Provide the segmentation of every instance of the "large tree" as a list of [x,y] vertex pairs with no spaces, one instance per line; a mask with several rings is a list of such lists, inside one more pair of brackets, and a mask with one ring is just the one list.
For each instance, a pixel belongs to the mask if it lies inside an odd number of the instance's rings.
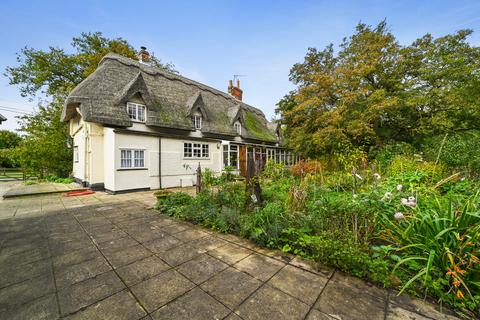
[[[39,95],[46,100],[35,114],[20,117],[21,131],[25,137],[19,148],[21,164],[25,167],[34,170],[39,174],[48,173],[60,175],[65,175],[71,170],[72,152],[69,146],[68,126],[60,121],[60,116],[64,100],[71,90],[94,71],[101,60],[107,53],[115,53],[132,58],[136,58],[136,51],[127,41],[121,38],[108,38],[99,32],[94,33],[83,33],[78,37],[74,37],[68,50],[51,46],[47,51],[25,47],[17,55],[18,66],[7,67],[5,73],[11,85],[17,85],[22,96],[32,98]],[[164,64],[152,54],[150,63],[170,71],[176,72],[172,64]]]
[[314,157],[332,152],[343,146],[359,146],[367,148],[394,140],[419,143],[428,136],[450,132],[480,129],[480,50],[466,42],[471,30],[463,30],[451,35],[435,39],[429,34],[406,46],[400,46],[384,21],[374,27],[359,23],[354,34],[344,39],[337,54],[331,44],[321,51],[310,47],[303,62],[294,65],[290,72],[290,80],[298,87],[279,101],[277,111],[285,128],[285,134],[290,145],[308,156]]

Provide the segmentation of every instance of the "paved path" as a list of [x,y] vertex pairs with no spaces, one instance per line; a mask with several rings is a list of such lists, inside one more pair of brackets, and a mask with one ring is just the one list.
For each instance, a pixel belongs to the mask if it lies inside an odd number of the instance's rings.
[[279,252],[262,249],[236,236],[217,234],[161,215],[150,209],[154,202],[152,191],[114,196],[101,193],[89,196],[66,198],[59,195],[40,196],[0,201],[0,319],[226,319],[230,320],[247,319],[323,319],[454,319],[436,311],[434,306],[419,300],[396,296],[392,292],[372,286],[360,280],[326,268],[316,272],[301,260],[283,256]]
[[[80,185],[72,183],[73,184],[68,184],[48,182],[42,182],[29,185],[22,183],[18,183],[13,185],[5,191],[2,194],[4,198],[22,197],[25,196],[46,194],[67,192],[72,191],[86,190],[88,188],[81,187]],[[1,184],[6,184],[2,180]]]

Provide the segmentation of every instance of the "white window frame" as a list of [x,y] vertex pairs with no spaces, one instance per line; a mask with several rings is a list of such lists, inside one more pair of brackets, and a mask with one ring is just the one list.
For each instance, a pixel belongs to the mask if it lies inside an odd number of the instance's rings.
[[[240,157],[240,148],[238,145],[234,144],[234,145],[229,144],[225,144],[224,143],[222,152],[223,156],[223,159],[222,164],[224,169],[225,167],[225,159],[227,163],[227,166],[236,168],[236,170],[239,170],[240,166],[240,160],[239,155]],[[232,166],[231,159],[232,154],[236,154],[237,163],[236,166]],[[226,154],[226,159],[225,156],[225,152]],[[236,148],[231,148],[234,147]]]
[[145,158],[146,150],[144,149],[122,148],[120,148],[119,158],[120,160],[119,165],[119,169],[123,170],[134,169],[146,169],[146,163]]
[[186,141],[183,145],[183,158],[186,159],[210,159],[210,145],[207,143],[196,142],[192,142]]
[[201,130],[202,126],[202,116],[200,115],[194,115],[193,118],[194,126],[196,130]]
[[79,151],[78,146],[74,146],[73,149],[73,154],[74,162],[79,162]]
[[[131,102],[127,102],[126,111],[127,109],[127,114],[132,121],[145,123],[146,119],[146,115],[147,109],[146,111],[146,106],[141,104]],[[141,118],[142,112],[140,111],[143,111],[143,119]],[[134,112],[130,112],[130,108],[132,111]]]
[[267,151],[267,161],[270,160],[275,162],[276,150],[274,149],[268,148]]
[[237,122],[235,123],[234,124],[234,128],[237,134],[240,135],[242,134],[242,127],[241,123]]

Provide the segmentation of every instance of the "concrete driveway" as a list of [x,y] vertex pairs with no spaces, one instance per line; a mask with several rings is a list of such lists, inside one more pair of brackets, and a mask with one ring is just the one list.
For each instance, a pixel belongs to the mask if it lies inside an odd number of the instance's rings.
[[419,300],[402,297],[327,268],[317,272],[303,261],[261,248],[235,236],[218,234],[161,215],[150,209],[155,202],[151,191],[113,196],[101,193],[89,196],[67,198],[57,195],[31,197],[0,201],[0,318],[7,319],[278,319],[454,319],[437,311],[435,306]]

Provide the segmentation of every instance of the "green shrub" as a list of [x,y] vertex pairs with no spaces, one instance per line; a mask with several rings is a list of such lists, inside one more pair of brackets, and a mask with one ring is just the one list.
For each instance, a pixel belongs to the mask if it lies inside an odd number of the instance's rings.
[[394,143],[388,144],[381,146],[377,146],[372,148],[369,153],[369,158],[374,161],[377,165],[379,171],[384,172],[388,168],[395,157],[401,155],[411,155],[415,153],[415,150],[413,146],[407,143],[403,142]]
[[399,178],[405,183],[413,183],[417,184],[429,182],[435,182],[445,177],[447,171],[443,165],[424,161],[421,155],[416,154],[413,156],[397,156],[393,159],[389,168],[387,169],[388,175]]
[[460,170],[466,170],[474,172],[477,174],[480,172],[480,153],[477,151],[480,150],[480,132],[474,131],[475,132],[456,133],[458,134],[443,136],[436,136],[429,139],[426,142],[422,147],[426,158],[431,161],[436,161],[437,157],[441,163],[448,167]]
[[60,183],[67,184],[73,183],[75,180],[72,178],[63,178],[53,175],[49,175],[44,178],[45,181],[50,182]]
[[279,202],[267,203],[264,208],[256,208],[254,212],[245,215],[242,218],[240,234],[254,241],[263,246],[268,245],[272,239],[279,237],[283,229],[288,228],[288,220],[285,208],[283,204]]

